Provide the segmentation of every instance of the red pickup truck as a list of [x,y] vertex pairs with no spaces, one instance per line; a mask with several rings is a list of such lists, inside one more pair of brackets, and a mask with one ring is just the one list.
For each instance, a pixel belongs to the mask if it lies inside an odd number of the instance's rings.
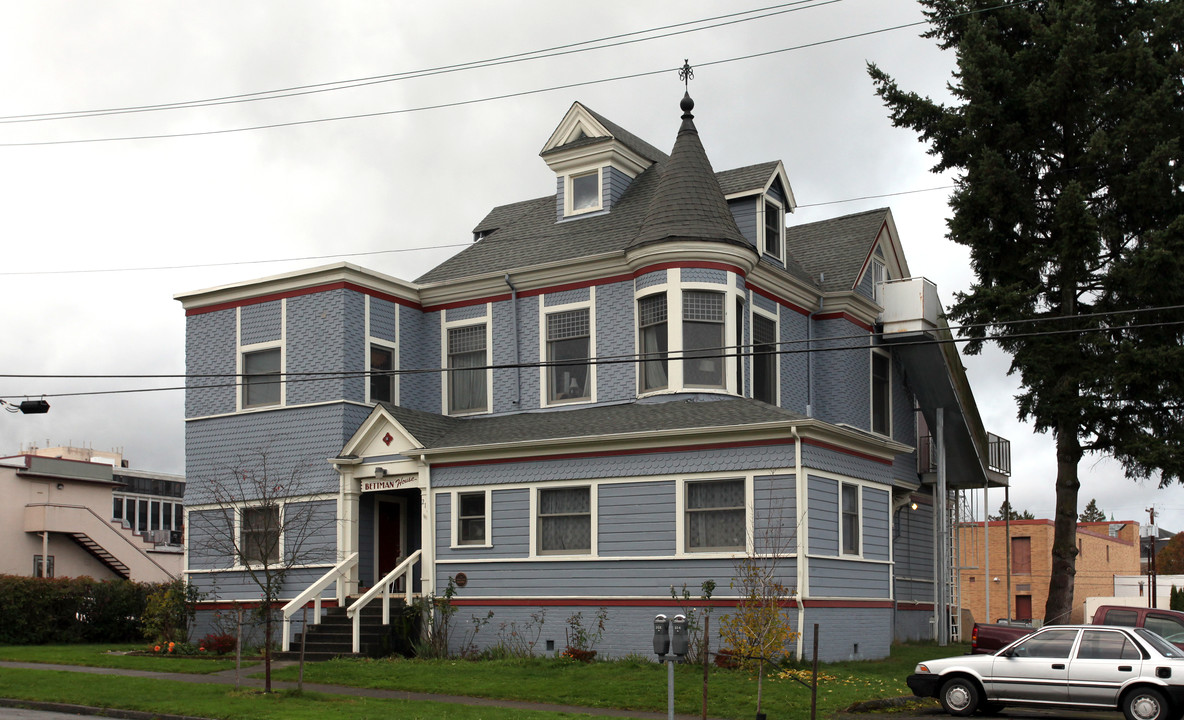
[[[1184,613],[1170,610],[1110,605],[1104,605],[1097,609],[1091,623],[1135,627],[1145,627],[1184,649]],[[971,638],[971,654],[993,653],[1034,631],[1034,627],[1027,625],[1002,623],[996,624],[977,624],[973,626]]]

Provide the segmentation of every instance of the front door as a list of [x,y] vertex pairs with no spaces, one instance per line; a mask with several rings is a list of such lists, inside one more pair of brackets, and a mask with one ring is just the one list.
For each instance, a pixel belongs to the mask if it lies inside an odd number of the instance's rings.
[[404,538],[402,516],[404,506],[402,500],[394,499],[378,498],[375,506],[376,516],[375,550],[376,564],[376,583],[399,564],[404,558],[403,554]]

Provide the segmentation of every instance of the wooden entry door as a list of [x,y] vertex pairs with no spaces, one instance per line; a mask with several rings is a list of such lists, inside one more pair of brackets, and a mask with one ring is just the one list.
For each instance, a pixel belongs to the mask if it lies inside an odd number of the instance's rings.
[[375,555],[376,561],[376,583],[399,564],[403,559],[404,534],[403,529],[403,514],[404,504],[401,500],[379,498],[376,503]]
[[1014,619],[1019,620],[1030,620],[1032,617],[1032,599],[1031,595],[1017,595],[1015,598],[1015,614]]

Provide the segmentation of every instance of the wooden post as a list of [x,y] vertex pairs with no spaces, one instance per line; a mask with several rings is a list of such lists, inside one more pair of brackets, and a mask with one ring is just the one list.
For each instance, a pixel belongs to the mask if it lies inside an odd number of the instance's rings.
[[307,626],[308,628],[307,611],[308,609],[307,604],[303,607],[302,624],[301,649],[299,659],[298,691],[302,692],[303,688],[304,663],[305,659],[305,652],[307,641]]
[[707,720],[708,686],[710,649],[710,635],[709,631],[710,621],[710,615],[705,612],[704,617],[703,644],[702,652],[703,656],[703,678],[702,707],[701,716],[702,720]]
[[819,634],[819,624],[815,623],[813,627],[814,633],[812,667],[811,690],[811,709],[810,716],[811,720],[816,720],[818,667],[819,663],[818,656]]

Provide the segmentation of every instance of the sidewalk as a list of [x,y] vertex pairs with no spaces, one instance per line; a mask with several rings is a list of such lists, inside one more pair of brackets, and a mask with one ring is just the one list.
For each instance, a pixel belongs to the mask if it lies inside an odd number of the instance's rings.
[[[369,698],[424,701],[521,710],[593,715],[648,720],[664,720],[669,716],[665,713],[596,708],[462,696],[317,684],[305,682],[304,691]],[[235,685],[234,670],[202,675],[106,668],[0,661],[0,668],[64,671],[90,674],[146,678],[200,684]],[[131,713],[124,711],[118,716],[110,709],[93,708],[93,714],[129,718],[161,718],[165,720],[199,720],[155,713]],[[0,707],[15,705],[61,711],[66,706],[56,703],[42,703],[0,699]],[[260,666],[243,669],[241,687],[263,688],[264,680],[247,676],[263,672]],[[297,683],[273,681],[273,689],[296,689]],[[291,661],[273,662],[273,670],[298,664]],[[675,715],[681,720],[697,720],[700,715]],[[67,711],[78,713],[81,708]]]

